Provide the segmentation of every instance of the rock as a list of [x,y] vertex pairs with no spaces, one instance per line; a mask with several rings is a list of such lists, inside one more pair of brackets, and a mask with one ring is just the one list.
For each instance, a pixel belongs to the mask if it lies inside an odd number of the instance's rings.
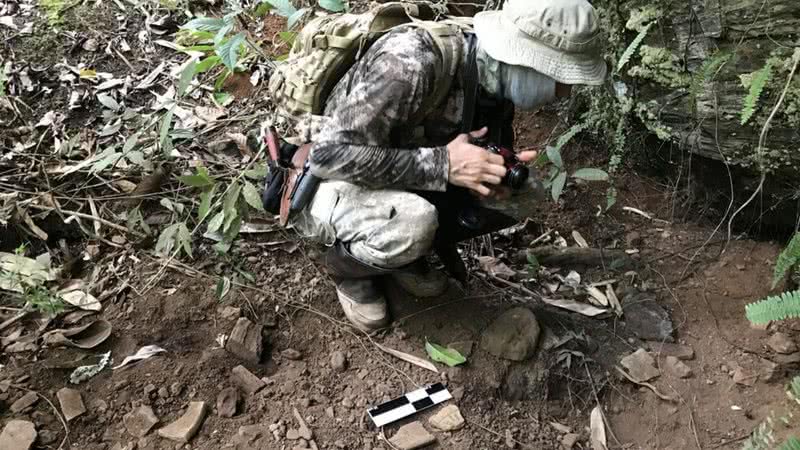
[[238,319],[241,315],[241,308],[229,306],[225,306],[218,310],[220,315],[223,320],[234,320]]
[[313,434],[311,430],[308,425],[299,412],[296,408],[293,408],[293,414],[295,417],[299,424],[298,432],[300,437],[308,441],[312,440]]
[[170,394],[167,388],[163,387],[160,387],[157,392],[159,397],[163,399],[165,399],[169,398]]
[[38,395],[34,392],[28,392],[20,398],[11,405],[10,410],[14,413],[19,413],[34,405],[38,400]]
[[664,356],[673,356],[681,360],[690,360],[694,359],[695,353],[691,346],[667,342],[647,341],[646,343],[653,354]]
[[655,301],[655,299],[646,294],[639,293],[626,296],[622,302],[626,328],[634,333],[642,340],[650,340],[662,342],[674,342],[673,332],[674,332],[673,324],[668,312]]
[[668,373],[675,377],[680,378],[689,378],[692,374],[691,368],[674,356],[667,356],[665,360],[665,368]]
[[246,318],[240,317],[237,321],[225,345],[226,350],[243,360],[256,364],[260,362],[263,349],[262,331],[263,327],[255,324]]
[[58,391],[56,395],[59,401],[63,415],[68,422],[86,412],[86,408],[82,400],[80,392],[76,390],[68,388],[63,388]]
[[146,435],[160,420],[155,415],[151,407],[143,405],[123,416],[123,423],[128,433],[135,437],[140,438]]
[[37,433],[34,424],[28,421],[18,420],[10,420],[3,429],[0,435],[0,449],[17,450],[30,450],[37,437]]
[[456,405],[450,404],[441,409],[441,410],[430,418],[428,423],[435,428],[447,432],[459,430],[464,426],[465,421],[459,409]]
[[782,373],[780,369],[780,365],[776,363],[766,359],[762,358],[761,363],[762,368],[761,368],[760,372],[762,380],[766,382],[774,381],[779,378]]
[[655,367],[655,359],[645,350],[641,348],[635,352],[621,359],[621,365],[627,369],[632,378],[638,381],[642,382],[650,380],[659,376],[660,374],[659,370]]
[[286,359],[291,360],[298,360],[302,359],[302,354],[298,351],[294,349],[286,349],[281,352],[281,356]]
[[158,430],[159,436],[171,440],[179,442],[186,443],[198,432],[206,415],[206,403],[201,401],[190,403],[185,413],[180,418],[168,425]]
[[57,433],[47,430],[43,430],[38,433],[38,439],[37,441],[39,445],[47,446],[56,442],[57,437]]
[[415,421],[401,427],[389,441],[393,446],[401,450],[411,450],[423,447],[431,444],[435,442],[436,438],[425,429],[419,421]]
[[346,371],[348,363],[346,356],[344,352],[338,351],[334,351],[331,356],[331,360],[330,362],[331,366],[334,370],[338,372],[342,372]]
[[511,448],[516,448],[516,442],[511,431],[512,430],[506,429],[505,432],[505,443],[506,447]]
[[229,387],[229,388],[224,389],[218,394],[216,405],[217,413],[219,417],[231,418],[237,413],[237,406],[240,400],[239,391],[234,388]]
[[300,439],[300,435],[299,430],[295,429],[288,429],[286,433],[286,439],[291,440],[296,440]]
[[484,330],[481,341],[481,347],[494,356],[514,361],[522,361],[532,357],[536,350],[541,330],[533,313],[528,308],[517,307],[506,311]]
[[169,390],[171,395],[175,396],[180,395],[181,391],[182,391],[183,387],[180,382],[175,382],[170,385]]
[[775,362],[782,365],[792,365],[800,363],[800,352],[796,352],[798,353],[794,353],[787,355],[781,355],[783,354],[774,355],[773,360]]
[[247,395],[251,395],[257,392],[266,386],[265,382],[257,377],[243,366],[239,365],[232,369],[231,381],[237,386]]
[[749,387],[754,385],[758,376],[745,369],[738,367],[734,372],[733,377],[733,381],[737,384],[743,385]]
[[781,332],[777,332],[768,339],[767,344],[774,352],[781,354],[790,354],[794,353],[798,351],[798,347],[794,341],[786,334]]
[[574,433],[567,433],[562,437],[561,443],[564,449],[569,450],[573,449],[577,443],[579,439],[579,435]]
[[146,385],[144,389],[144,393],[145,397],[150,398],[153,394],[157,392],[157,389],[155,385],[151,383],[151,384]]

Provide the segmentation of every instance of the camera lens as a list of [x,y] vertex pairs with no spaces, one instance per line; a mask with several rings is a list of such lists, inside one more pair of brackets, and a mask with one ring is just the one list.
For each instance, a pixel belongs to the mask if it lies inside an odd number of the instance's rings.
[[515,190],[519,190],[523,187],[529,176],[529,167],[522,165],[516,165],[508,171],[507,176],[507,182],[508,186]]

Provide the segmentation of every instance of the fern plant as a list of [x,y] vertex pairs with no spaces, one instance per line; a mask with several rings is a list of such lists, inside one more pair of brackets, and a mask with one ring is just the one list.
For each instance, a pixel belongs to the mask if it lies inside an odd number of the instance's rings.
[[749,85],[749,92],[744,101],[743,108],[741,112],[741,125],[747,124],[754,114],[763,91],[772,76],[773,63],[769,59],[763,68],[751,74],[751,77]]
[[776,296],[771,296],[757,302],[749,304],[745,307],[746,316],[749,321],[754,324],[765,324],[774,321],[800,317],[800,290],[789,292]]
[[778,257],[774,271],[772,287],[774,289],[777,285],[787,274],[791,270],[800,264],[800,232],[797,232],[787,246]]
[[652,22],[643,27],[638,34],[631,43],[626,49],[620,57],[617,66],[617,72],[620,72],[624,66],[628,63],[638,49],[641,44],[647,35],[652,24]]

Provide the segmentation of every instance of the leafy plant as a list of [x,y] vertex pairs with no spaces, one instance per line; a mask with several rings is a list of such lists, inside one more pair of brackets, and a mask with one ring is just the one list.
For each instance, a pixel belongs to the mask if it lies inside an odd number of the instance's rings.
[[[764,89],[772,76],[772,61],[769,59],[763,68],[753,73],[749,82],[749,92],[744,101],[743,108],[741,112],[741,125],[745,125],[751,118],[755,112],[759,100]],[[746,84],[744,77],[743,84]]]
[[5,253],[0,253],[0,288],[17,294],[20,301],[28,308],[50,315],[56,314],[64,309],[64,302],[46,286],[48,282],[55,280],[55,276],[50,266],[49,257],[42,257],[35,259],[24,257],[27,249],[25,245],[20,245],[13,254]]
[[620,57],[617,66],[617,72],[620,72],[624,66],[628,63],[639,47],[647,35],[649,30],[653,23],[651,22],[646,25],[642,28],[638,34],[626,49]]
[[561,149],[578,133],[585,129],[586,125],[582,123],[573,126],[558,139],[555,146],[550,146],[546,147],[546,152],[541,155],[535,164],[541,167],[550,164],[550,172],[544,184],[550,191],[554,201],[558,202],[566,185],[568,177],[585,181],[607,181],[609,178],[608,173],[600,169],[594,168],[584,168],[577,170],[570,175],[564,164],[561,154]]
[[[775,422],[774,413],[771,413],[764,421],[757,426],[750,436],[744,443],[742,449],[745,450],[769,450],[775,448],[778,450],[800,450],[800,440],[793,436],[790,437],[779,446],[776,447],[777,440],[774,434]],[[796,402],[800,404],[800,376],[795,376],[791,381],[787,390],[787,396]],[[778,419],[785,424],[790,426],[791,412],[787,415]]]
[[789,292],[776,296],[771,296],[757,302],[746,305],[745,310],[747,319],[754,324],[765,324],[774,321],[800,317],[800,290]]
[[426,341],[425,349],[431,359],[436,362],[444,363],[450,367],[454,367],[463,364],[468,360],[456,350],[451,348],[447,348]]
[[773,290],[777,285],[793,268],[800,267],[800,231],[793,236],[793,237],[785,249],[779,254],[774,271],[772,286]]

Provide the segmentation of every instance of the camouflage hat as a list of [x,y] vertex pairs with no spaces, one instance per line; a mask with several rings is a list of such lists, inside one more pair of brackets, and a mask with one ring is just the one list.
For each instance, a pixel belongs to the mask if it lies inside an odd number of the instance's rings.
[[598,85],[603,84],[608,69],[601,53],[601,35],[596,11],[587,0],[507,0],[500,11],[490,11],[477,14],[474,19],[474,29],[482,48],[493,58],[504,63],[529,67],[564,84],[575,84]]

